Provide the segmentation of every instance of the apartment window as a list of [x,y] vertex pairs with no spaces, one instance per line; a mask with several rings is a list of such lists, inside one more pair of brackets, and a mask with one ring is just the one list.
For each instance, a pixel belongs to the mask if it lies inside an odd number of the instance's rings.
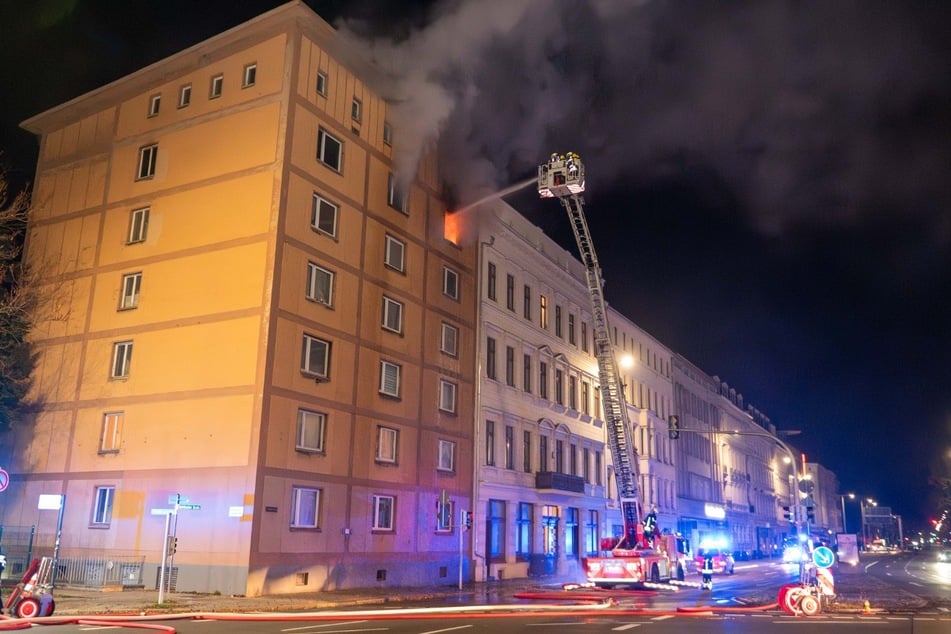
[[133,345],[132,341],[117,342],[113,344],[113,353],[111,378],[115,379],[120,378],[128,378],[129,374]]
[[565,549],[567,558],[572,559],[577,559],[579,555],[579,509],[574,507],[567,508],[567,514],[565,526]]
[[595,484],[599,486],[603,485],[602,468],[602,455],[601,451],[595,451],[595,467],[594,465],[595,473]]
[[107,526],[111,523],[111,518],[114,502],[115,486],[97,486],[95,489],[93,513],[92,514],[92,525]]
[[329,372],[329,360],[331,348],[330,342],[317,338],[307,334],[303,334],[301,371],[306,374],[310,375],[322,380],[327,380]]
[[584,320],[581,323],[581,347],[584,352],[588,352],[588,347],[587,324]]
[[524,285],[523,290],[523,317],[528,320],[532,319],[531,287],[527,285]]
[[585,415],[590,415],[590,384],[586,381],[582,381],[581,386],[581,410]]
[[382,328],[395,333],[402,334],[403,304],[386,296],[383,296],[382,317]]
[[450,501],[444,504],[437,503],[436,532],[445,533],[453,531],[453,518],[455,515],[455,506],[454,502]]
[[103,415],[99,453],[118,453],[120,448],[121,430],[124,417],[124,412],[108,412]]
[[504,450],[504,467],[509,470],[514,470],[514,428],[509,425],[505,425]]
[[560,369],[555,369],[555,400],[557,404],[562,405],[564,404],[563,383],[563,371]]
[[321,489],[293,486],[292,491],[291,514],[291,527],[296,528],[318,528],[319,509]]
[[506,305],[509,310],[515,312],[515,279],[513,275],[507,273],[506,280]]
[[531,452],[532,448],[532,435],[530,431],[523,431],[522,453],[523,461],[523,471],[530,474],[532,471],[532,456]]
[[569,447],[569,473],[576,476],[578,475],[577,452],[577,447],[573,442]]
[[568,405],[570,409],[577,410],[577,378],[574,376],[569,376],[568,381]]
[[403,213],[407,213],[408,209],[408,197],[395,174],[390,171],[388,179],[387,202],[389,206]]
[[191,84],[187,84],[180,87],[179,94],[178,107],[182,108],[186,107],[190,105],[192,90]]
[[318,412],[303,409],[299,409],[298,413],[296,447],[296,451],[307,452],[324,452],[325,448],[324,439],[325,441],[326,414]]
[[404,272],[405,264],[405,243],[387,234],[385,244],[384,265],[399,272]]
[[532,381],[532,357],[527,354],[523,354],[523,391],[527,393],[531,393],[532,389],[531,385]]
[[353,97],[351,105],[351,118],[353,121],[358,123],[361,122],[362,116],[362,103],[360,99]]
[[318,131],[318,138],[317,159],[329,168],[339,172],[341,168],[342,146],[342,142],[321,127]]
[[122,289],[119,310],[137,309],[141,285],[142,273],[140,272],[135,273],[123,275],[122,280]]
[[564,465],[564,442],[560,439],[555,440],[555,472],[560,473],[566,473]]
[[400,382],[401,366],[391,362],[383,360],[380,365],[380,381],[379,392],[384,395],[394,397],[399,397],[400,393]]
[[449,267],[443,267],[443,293],[447,296],[455,300],[459,300],[459,280],[458,273]]
[[449,381],[441,379],[440,386],[439,409],[445,412],[452,413],[456,413],[457,405],[457,385]]
[[540,362],[539,367],[539,396],[544,399],[548,399],[548,364],[545,362]]
[[568,314],[567,320],[568,328],[568,340],[570,344],[574,345],[576,344],[575,329],[575,314]]
[[318,232],[335,238],[337,234],[337,223],[339,206],[315,192],[313,198],[311,221],[312,228]]
[[383,128],[383,143],[386,145],[392,145],[392,140],[393,135],[392,126],[388,121],[384,121]]
[[491,262],[488,263],[487,286],[487,298],[493,301],[496,301],[496,282],[497,274],[496,265]]
[[582,449],[582,477],[586,483],[591,483],[590,472],[590,449],[586,447]]
[[441,330],[440,351],[454,357],[458,355],[458,343],[459,333],[458,328],[443,321]]
[[131,212],[129,233],[128,240],[128,244],[143,242],[146,239],[147,233],[150,209],[149,207],[135,209]]
[[218,98],[222,95],[223,85],[223,74],[219,74],[211,77],[210,83],[209,98],[214,99]]
[[137,176],[136,180],[141,180],[153,178],[155,174],[156,168],[158,145],[156,144],[140,147]]
[[486,376],[490,379],[496,379],[496,340],[491,337],[487,337],[486,344]]
[[393,531],[394,525],[395,497],[386,495],[373,495],[373,521],[372,530],[381,531]]
[[161,94],[157,94],[151,96],[149,100],[148,117],[154,117],[158,115],[160,110],[161,98]]
[[505,501],[490,499],[488,503],[488,511],[486,519],[486,531],[485,542],[486,558],[491,562],[505,562],[505,542],[506,528]]
[[562,319],[562,307],[556,304],[555,309],[555,333],[558,338],[563,338]]
[[487,420],[485,430],[486,434],[485,439],[486,444],[485,448],[486,454],[486,466],[495,466],[495,421]]
[[548,437],[542,434],[541,434],[539,440],[539,446],[540,450],[539,453],[540,459],[539,472],[549,472]]
[[438,443],[437,470],[441,471],[454,472],[454,460],[456,443],[448,440],[439,440]]
[[316,75],[316,91],[318,95],[327,96],[327,76],[323,71],[318,71]]
[[507,345],[506,350],[506,363],[505,370],[506,384],[511,387],[515,387],[514,374],[514,367],[515,351],[513,347]]
[[542,329],[548,329],[548,306],[547,297],[544,295],[540,295],[539,298],[540,320],[539,324]]
[[383,463],[396,463],[398,458],[398,431],[392,428],[381,426],[378,429],[376,461]]
[[529,561],[532,551],[533,520],[534,512],[534,504],[521,502],[517,506],[516,529],[516,561]]
[[256,83],[256,63],[246,65],[244,68],[243,75],[242,87],[246,88],[252,86]]
[[331,271],[320,266],[312,262],[308,262],[307,269],[307,282],[306,297],[310,300],[328,306],[332,306],[335,274]]
[[585,552],[589,555],[596,555],[599,551],[600,546],[598,536],[598,511],[594,510],[589,510],[586,515],[585,534]]

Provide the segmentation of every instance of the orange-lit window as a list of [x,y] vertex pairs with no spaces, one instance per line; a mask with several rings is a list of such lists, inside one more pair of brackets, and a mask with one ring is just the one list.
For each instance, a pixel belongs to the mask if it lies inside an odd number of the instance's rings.
[[222,95],[223,87],[223,74],[219,74],[212,77],[210,81],[209,94],[209,99],[214,99],[218,98]]
[[120,448],[122,422],[124,417],[123,412],[108,412],[103,415],[99,454],[112,453],[118,453]]

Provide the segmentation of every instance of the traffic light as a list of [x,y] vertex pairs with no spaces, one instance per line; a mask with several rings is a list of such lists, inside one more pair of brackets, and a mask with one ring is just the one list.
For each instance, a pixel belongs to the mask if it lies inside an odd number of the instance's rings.
[[678,439],[680,434],[679,419],[679,415],[670,415],[668,418],[668,431],[670,439]]
[[783,506],[784,515],[783,513],[784,519],[790,522],[794,522],[794,514],[790,506]]
[[807,506],[806,509],[806,513],[807,521],[810,522],[815,522],[814,506]]
[[173,535],[169,535],[167,543],[167,555],[170,556],[175,554],[177,547],[177,537]]

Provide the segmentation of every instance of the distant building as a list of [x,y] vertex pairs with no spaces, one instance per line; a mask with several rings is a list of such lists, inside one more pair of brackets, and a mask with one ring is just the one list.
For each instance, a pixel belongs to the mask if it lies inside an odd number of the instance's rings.
[[444,490],[460,509],[470,507],[473,450],[475,251],[445,240],[441,186],[431,157],[408,187],[401,185],[391,162],[394,140],[380,77],[339,40],[330,26],[300,2],[292,2],[119,80],[29,119],[22,125],[41,139],[27,254],[49,290],[48,313],[33,335],[39,355],[34,389],[45,405],[33,429],[19,429],[6,464],[15,483],[0,497],[0,525],[39,526],[38,551],[50,545],[55,522],[36,507],[40,493],[67,495],[61,559],[144,562],[146,587],[156,584],[163,543],[164,517],[151,514],[169,508],[179,493],[201,509],[179,511],[172,580],[177,589],[254,595],[377,585],[410,585],[451,578],[458,563],[457,525],[439,524],[434,505]]

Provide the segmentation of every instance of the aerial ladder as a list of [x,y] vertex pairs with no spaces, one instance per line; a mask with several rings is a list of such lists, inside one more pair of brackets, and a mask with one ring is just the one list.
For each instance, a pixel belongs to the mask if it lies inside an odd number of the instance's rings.
[[[666,552],[655,550],[653,535],[646,535],[641,520],[641,506],[638,493],[638,459],[621,382],[610,336],[600,267],[584,213],[585,170],[579,156],[570,152],[563,155],[553,154],[548,162],[538,166],[538,193],[543,198],[557,198],[567,211],[576,240],[585,275],[591,305],[594,348],[598,364],[600,386],[608,443],[612,456],[623,524],[623,534],[613,547],[611,558],[587,558],[585,565],[588,580],[598,585],[667,581],[671,574],[671,559]],[[676,572],[681,579],[683,574],[681,567]]]

